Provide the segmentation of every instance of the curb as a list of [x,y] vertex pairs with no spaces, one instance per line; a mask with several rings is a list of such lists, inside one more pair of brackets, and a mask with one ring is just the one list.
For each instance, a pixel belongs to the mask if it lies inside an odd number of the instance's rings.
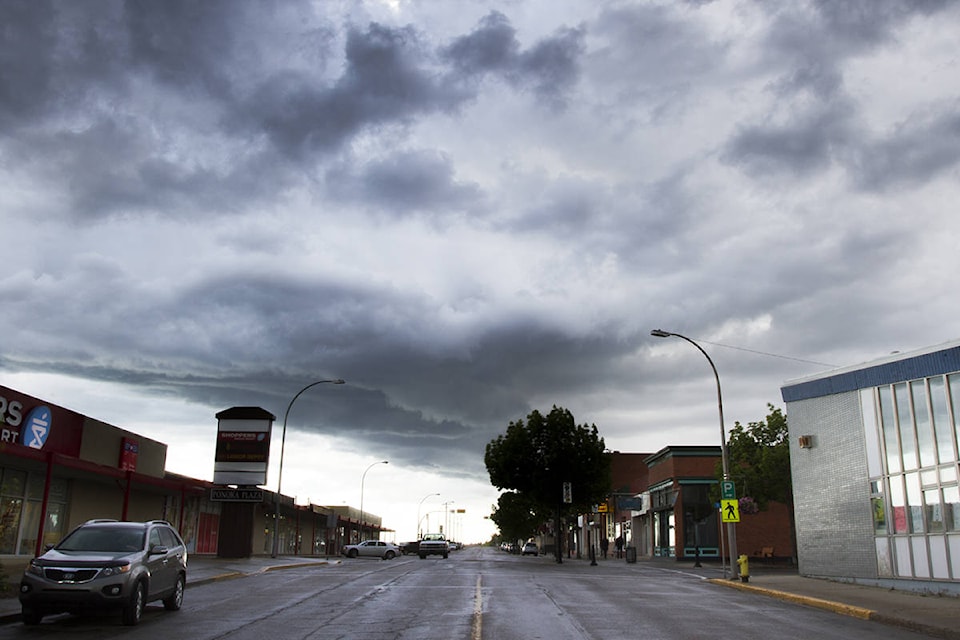
[[818,608],[853,617],[868,620],[873,619],[877,612],[869,609],[848,605],[827,600],[759,587],[753,586],[746,583],[713,578],[707,580],[709,582],[744,591],[748,591],[765,595],[786,601]]
[[874,610],[808,596],[803,596],[792,593],[754,586],[741,582],[713,578],[706,581],[731,588],[768,596],[784,601],[829,611],[839,614],[897,627],[947,640],[960,640],[960,630],[943,628],[881,613]]

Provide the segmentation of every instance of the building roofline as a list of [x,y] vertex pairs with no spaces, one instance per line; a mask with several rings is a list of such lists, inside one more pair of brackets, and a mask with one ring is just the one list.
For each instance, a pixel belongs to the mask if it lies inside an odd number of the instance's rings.
[[781,396],[785,402],[792,402],[890,384],[897,382],[960,371],[960,339],[904,353],[895,353],[869,362],[836,369],[785,382],[781,389]]

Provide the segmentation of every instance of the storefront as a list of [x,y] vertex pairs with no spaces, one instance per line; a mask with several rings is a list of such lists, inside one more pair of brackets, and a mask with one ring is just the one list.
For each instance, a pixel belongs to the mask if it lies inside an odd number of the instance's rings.
[[897,354],[874,362],[789,382],[781,390],[787,405],[800,570],[804,575],[830,577],[921,591],[960,593],[960,504],[958,440],[960,436],[960,341],[911,353]]

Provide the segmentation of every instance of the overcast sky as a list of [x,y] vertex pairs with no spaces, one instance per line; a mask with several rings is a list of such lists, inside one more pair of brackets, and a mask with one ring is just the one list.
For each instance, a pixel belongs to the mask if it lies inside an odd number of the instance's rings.
[[656,327],[694,337],[712,356],[722,381],[727,425],[763,419],[786,380],[960,338],[960,233],[960,3],[948,0],[764,1],[408,0],[136,2],[0,1],[0,301],[0,383],[168,444],[168,470],[212,479],[217,412],[236,405],[258,405],[282,418],[291,397],[315,379],[344,378],[346,386],[320,385],[301,395],[290,411],[282,489],[302,503],[360,505],[383,518],[400,540],[412,537],[418,515],[461,507],[460,538],[486,538],[493,530],[484,520],[497,496],[483,467],[483,447],[513,420],[560,404],[582,424],[596,424],[611,451],[654,452],[669,444],[719,444],[716,389],[708,362],[689,343],[649,336]]

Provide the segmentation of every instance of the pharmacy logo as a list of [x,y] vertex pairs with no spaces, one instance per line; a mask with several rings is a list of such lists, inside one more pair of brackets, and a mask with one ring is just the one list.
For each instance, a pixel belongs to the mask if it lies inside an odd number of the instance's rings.
[[42,449],[50,432],[52,417],[50,409],[45,406],[40,406],[33,409],[27,416],[23,431],[23,444],[29,447],[37,449]]

